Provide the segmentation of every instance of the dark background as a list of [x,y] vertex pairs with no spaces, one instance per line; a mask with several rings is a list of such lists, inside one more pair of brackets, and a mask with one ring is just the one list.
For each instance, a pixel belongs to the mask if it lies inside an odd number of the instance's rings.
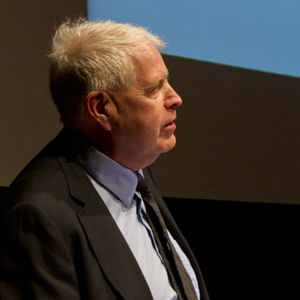
[[299,282],[300,259],[299,255],[300,251],[299,218],[300,206],[294,205],[254,203],[230,201],[200,200],[165,198],[167,203],[178,224],[196,255],[205,279],[211,300],[229,299],[234,300],[263,300],[300,299]]

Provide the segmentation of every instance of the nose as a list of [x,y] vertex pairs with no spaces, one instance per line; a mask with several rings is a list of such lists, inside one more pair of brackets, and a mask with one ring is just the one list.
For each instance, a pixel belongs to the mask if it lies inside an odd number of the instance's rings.
[[165,101],[165,106],[168,110],[170,108],[174,109],[182,104],[182,102],[183,102],[181,98],[172,87],[168,82],[169,88],[168,86],[168,90],[166,94]]

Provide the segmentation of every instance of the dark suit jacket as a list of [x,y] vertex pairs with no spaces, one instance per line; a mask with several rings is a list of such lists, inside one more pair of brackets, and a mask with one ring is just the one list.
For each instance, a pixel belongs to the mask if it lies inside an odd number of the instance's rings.
[[[77,161],[77,154],[84,145],[76,132],[64,128],[61,133],[35,158],[28,165],[15,180],[10,187],[0,210],[2,215],[0,257],[0,299],[18,300],[23,299],[73,299],[100,299],[153,300],[149,288],[131,251],[106,207]],[[194,256],[163,201],[151,179],[151,175],[147,169],[143,171],[151,183],[151,189],[161,209],[169,230],[187,255],[197,275],[200,286],[202,300],[207,300],[208,296],[201,273]]]

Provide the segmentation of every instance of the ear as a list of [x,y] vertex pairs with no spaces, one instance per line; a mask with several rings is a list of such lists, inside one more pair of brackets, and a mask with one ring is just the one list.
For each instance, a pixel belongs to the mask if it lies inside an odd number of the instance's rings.
[[86,108],[91,117],[106,131],[110,131],[111,129],[108,106],[111,104],[111,99],[109,95],[105,92],[103,91],[92,91],[86,96],[85,100]]

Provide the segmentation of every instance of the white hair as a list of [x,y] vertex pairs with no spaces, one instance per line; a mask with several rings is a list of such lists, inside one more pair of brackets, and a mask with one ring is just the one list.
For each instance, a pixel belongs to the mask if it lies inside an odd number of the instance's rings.
[[53,99],[60,113],[62,122],[73,128],[83,115],[84,105],[84,98],[89,92],[97,90],[103,90],[115,93],[129,87],[134,81],[136,76],[133,63],[131,57],[133,48],[142,43],[150,43],[161,49],[165,47],[164,41],[157,36],[152,34],[145,27],[129,24],[117,23],[113,21],[103,21],[91,22],[81,18],[75,21],[68,20],[61,25],[54,34],[52,45],[52,52],[49,56],[52,61],[50,69],[50,87]]

